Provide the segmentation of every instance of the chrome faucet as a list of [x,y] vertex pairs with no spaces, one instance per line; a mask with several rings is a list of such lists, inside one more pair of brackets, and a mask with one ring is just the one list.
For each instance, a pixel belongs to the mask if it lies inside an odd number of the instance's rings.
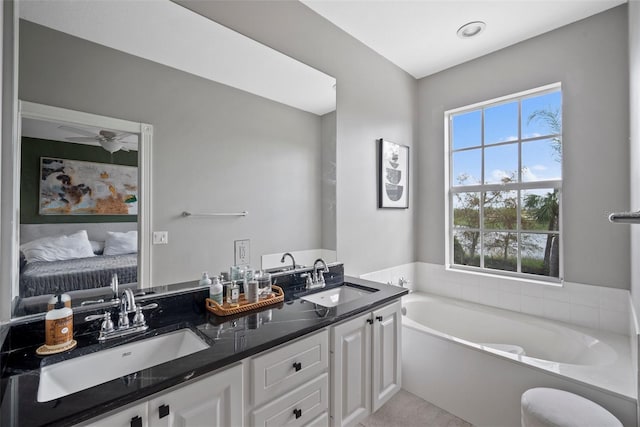
[[296,266],[296,263],[294,258],[292,254],[288,252],[287,252],[285,253],[284,253],[280,261],[282,263],[284,263],[287,256],[291,258],[292,264],[292,270],[295,270]]
[[112,290],[113,294],[113,298],[114,300],[118,298],[119,293],[118,292],[119,285],[118,281],[118,277],[117,273],[114,273],[111,280],[110,286]]
[[[311,289],[324,288],[325,284],[324,273],[329,272],[326,262],[322,258],[318,258],[314,263],[312,268],[312,272],[306,276],[306,289],[310,290]],[[322,270],[318,272],[318,264],[322,264]]]
[[[120,310],[118,318],[118,326],[116,330],[111,319],[111,315],[108,311],[103,314],[97,315],[92,315],[85,317],[85,321],[91,321],[99,319],[103,320],[98,338],[98,342],[103,342],[109,339],[126,336],[132,334],[146,331],[148,328],[142,310],[154,309],[158,307],[158,303],[152,303],[144,306],[136,305],[134,295],[131,289],[125,289],[122,294],[120,299],[119,306]],[[129,320],[129,313],[135,312],[132,324]]]
[[121,329],[128,328],[130,324],[128,314],[133,311],[135,311],[135,298],[131,289],[126,288],[123,292],[120,301],[120,311],[119,315],[118,328]]

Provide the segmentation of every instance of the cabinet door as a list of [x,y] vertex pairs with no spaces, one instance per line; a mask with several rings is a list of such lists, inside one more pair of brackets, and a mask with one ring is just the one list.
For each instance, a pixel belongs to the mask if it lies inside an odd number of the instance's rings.
[[149,427],[161,426],[166,427],[197,427],[206,426],[219,427],[242,426],[242,366],[238,365],[162,395],[149,401]]
[[396,302],[373,312],[373,320],[372,371],[372,409],[374,413],[401,388],[401,302]]
[[83,426],[92,427],[148,427],[147,406],[146,402],[143,402],[128,408],[120,410],[116,413],[100,419],[91,421],[86,424],[82,424]]
[[371,314],[369,313],[333,327],[331,331],[331,357],[332,361],[331,378],[331,405],[330,410],[332,426],[351,426],[356,424],[367,416],[371,411]]

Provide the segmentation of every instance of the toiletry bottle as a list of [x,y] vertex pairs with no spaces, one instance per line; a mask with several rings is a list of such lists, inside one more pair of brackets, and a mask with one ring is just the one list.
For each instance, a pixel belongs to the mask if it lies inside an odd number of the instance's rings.
[[210,286],[212,283],[211,279],[209,277],[207,272],[203,272],[202,274],[202,278],[200,279],[199,284],[201,286]]
[[73,338],[73,312],[71,308],[66,307],[62,299],[62,294],[57,294],[57,301],[54,306],[53,310],[48,311],[45,317],[45,343],[49,348],[63,347],[71,342]]
[[232,280],[230,284],[228,285],[227,290],[227,303],[228,303],[230,307],[238,307],[239,303],[239,287],[237,284],[235,280]]
[[223,303],[223,286],[218,276],[214,276],[212,285],[210,287],[210,294],[209,298],[215,301],[220,305],[224,304]]

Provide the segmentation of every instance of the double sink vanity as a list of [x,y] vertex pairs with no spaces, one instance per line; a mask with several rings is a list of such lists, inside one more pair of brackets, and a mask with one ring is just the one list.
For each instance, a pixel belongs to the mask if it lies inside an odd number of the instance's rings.
[[153,293],[135,298],[137,303],[158,306],[145,312],[148,331],[99,342],[100,320],[84,321],[88,317],[99,319],[105,311],[117,311],[117,304],[74,314],[74,335],[79,345],[73,350],[46,357],[36,356],[35,350],[44,340],[44,321],[40,319],[4,325],[1,329],[2,400],[0,424],[4,426],[76,425],[137,426],[176,425],[259,426],[334,426],[353,425],[377,409],[400,388],[400,297],[407,293],[405,289],[344,276],[342,263],[329,266],[324,288],[308,290],[304,279],[309,271],[299,270],[274,274],[273,281],[285,291],[285,301],[268,307],[230,316],[220,317],[204,309],[209,288],[198,288],[191,282],[153,289]]

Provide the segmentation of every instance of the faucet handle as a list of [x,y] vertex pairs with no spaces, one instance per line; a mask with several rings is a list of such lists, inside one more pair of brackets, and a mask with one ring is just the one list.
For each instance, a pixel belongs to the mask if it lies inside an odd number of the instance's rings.
[[305,282],[306,289],[311,289],[314,283],[314,280],[311,273],[304,273],[299,276],[306,279],[306,284]]
[[112,332],[114,329],[114,325],[112,319],[111,321],[111,316],[109,312],[105,312],[104,315],[104,319],[101,326],[101,333],[105,333]]
[[119,314],[118,327],[120,329],[124,329],[129,327],[129,321],[128,312],[125,310],[121,310]]
[[143,326],[146,324],[144,314],[142,313],[143,309],[143,307],[139,305],[136,306],[136,311],[133,320],[133,326],[135,327],[139,326]]
[[317,283],[322,285],[323,288],[325,285],[324,270],[322,270],[318,272],[317,281]]

